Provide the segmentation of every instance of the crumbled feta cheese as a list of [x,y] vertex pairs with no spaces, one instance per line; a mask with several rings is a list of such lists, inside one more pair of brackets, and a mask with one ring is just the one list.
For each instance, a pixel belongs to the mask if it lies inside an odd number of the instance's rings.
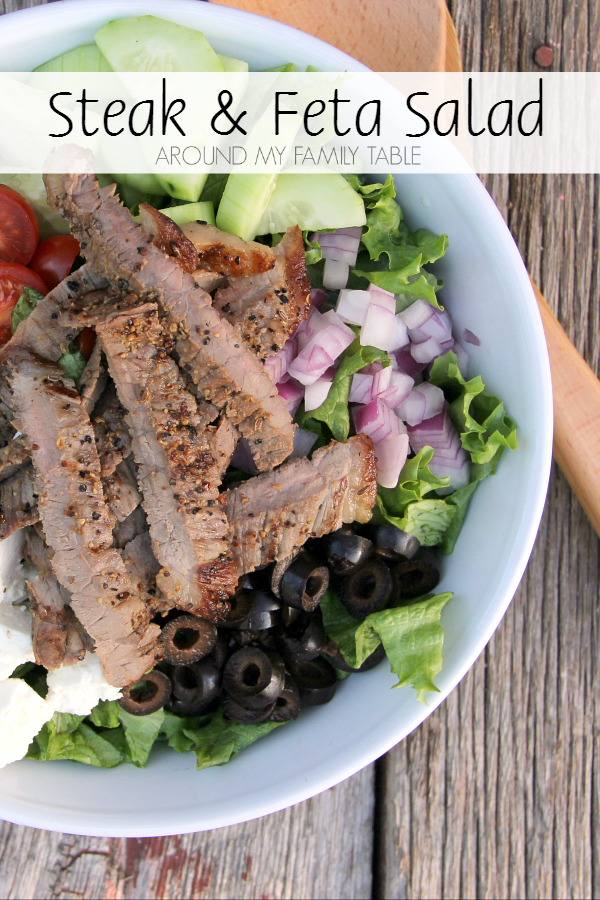
[[33,738],[37,735],[44,724],[51,719],[54,712],[53,708],[24,681],[16,678],[0,681],[0,768],[24,757]]
[[117,700],[121,695],[120,689],[112,686],[107,682],[97,656],[87,652],[85,658],[80,662],[68,667],[64,666],[48,673],[47,680],[48,688],[47,701],[56,712],[78,715],[88,715],[100,700]]
[[27,608],[12,605],[8,603],[0,603],[0,681],[7,679],[19,665],[29,661],[34,661],[34,656],[31,633],[32,629],[32,619],[31,614]]

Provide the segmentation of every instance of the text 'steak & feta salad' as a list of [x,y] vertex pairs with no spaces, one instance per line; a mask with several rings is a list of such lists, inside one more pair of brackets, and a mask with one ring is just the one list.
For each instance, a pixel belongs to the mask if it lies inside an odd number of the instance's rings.
[[[441,283],[427,267],[446,252],[447,237],[406,227],[391,177],[375,183],[334,173],[325,175],[135,176],[5,176],[0,187],[0,438],[0,532],[7,581],[0,605],[0,766],[24,757],[40,760],[68,759],[109,768],[126,761],[143,767],[155,742],[167,742],[176,752],[196,752],[199,769],[227,762],[248,744],[301,714],[302,707],[329,703],[340,680],[384,663],[423,700],[442,666],[441,611],[452,595],[434,593],[439,580],[439,554],[452,552],[477,483],[494,472],[505,448],[516,449],[516,426],[477,376],[467,378],[469,331],[454,333],[450,315],[437,300]],[[47,71],[166,70],[176,59],[180,69],[244,71],[246,63],[216,54],[200,32],[150,17],[112,21],[96,35],[96,43],[76,48],[40,67]],[[152,57],[158,32],[162,56]]]

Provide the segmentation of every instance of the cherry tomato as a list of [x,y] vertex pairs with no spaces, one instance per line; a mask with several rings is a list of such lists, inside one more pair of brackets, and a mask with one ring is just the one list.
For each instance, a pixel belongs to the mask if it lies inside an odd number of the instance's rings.
[[38,275],[26,267],[19,264],[7,263],[0,263],[0,344],[6,343],[12,335],[11,313],[21,295],[23,287],[29,287],[44,295],[48,292],[46,285]]
[[69,273],[80,249],[78,241],[70,235],[57,235],[46,239],[40,243],[28,266],[40,276],[51,290],[59,284]]
[[96,342],[96,334],[94,329],[86,326],[78,335],[75,340],[75,343],[84,358],[87,362],[90,358]]
[[25,265],[31,260],[37,245],[39,237],[39,227],[35,213],[28,201],[17,192],[5,185],[0,185],[0,261]]

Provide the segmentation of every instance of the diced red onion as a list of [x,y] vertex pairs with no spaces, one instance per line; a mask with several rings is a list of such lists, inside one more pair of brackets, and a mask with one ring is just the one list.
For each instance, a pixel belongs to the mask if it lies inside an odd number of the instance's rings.
[[375,399],[368,404],[355,410],[354,417],[355,428],[357,433],[363,433],[370,437],[376,443],[393,434],[399,434],[402,430],[399,421],[391,409],[381,399]]
[[244,437],[240,437],[237,444],[233,455],[231,459],[231,465],[243,472],[250,475],[258,475],[258,470],[254,463],[249,443]]
[[325,402],[332,384],[331,380],[322,378],[306,386],[304,399],[306,411],[310,411],[318,408]]
[[443,410],[444,402],[444,394],[440,388],[427,382],[414,388],[408,396],[396,409],[397,415],[410,426],[417,426],[424,421],[438,415]]
[[370,302],[375,305],[380,306],[387,309],[395,315],[396,309],[396,299],[394,294],[386,291],[370,282],[370,284],[367,292],[369,295]]
[[323,274],[323,283],[324,287],[330,290],[339,290],[345,288],[349,277],[349,264],[330,259],[326,259]]
[[382,487],[392,488],[396,487],[400,473],[407,459],[409,448],[409,439],[407,434],[392,434],[375,444],[375,454],[377,462],[377,481]]
[[349,327],[334,310],[330,310],[321,315],[321,321],[325,326],[330,325],[335,325],[346,333],[353,341],[355,337],[354,332]]
[[401,317],[398,314],[395,318],[396,325],[393,339],[390,348],[390,352],[407,346],[409,343],[409,336],[407,328]]
[[323,259],[342,262],[350,266],[355,265],[363,229],[359,226],[350,228],[338,229],[332,232],[316,233],[309,236],[310,243],[317,241],[321,247]]
[[383,368],[373,376],[373,398],[377,397],[390,386],[391,380],[392,370],[390,366]]
[[[429,465],[430,471],[438,477],[450,477],[450,490],[457,490],[468,484],[470,467],[468,455],[461,446],[460,439],[450,419],[447,406],[442,412],[418,425],[408,428],[410,443],[414,451],[418,452],[425,446],[433,447],[434,453]],[[450,446],[434,446],[438,444],[449,445]]]
[[372,363],[365,366],[359,370],[361,374],[367,374],[374,375],[381,371],[383,367],[381,361],[376,361]]
[[457,363],[460,370],[464,377],[467,377],[469,359],[469,355],[466,349],[460,343],[455,343],[454,347],[452,348],[457,357]]
[[465,328],[462,335],[465,342],[472,344],[476,346],[480,346],[481,342],[479,338],[471,331]]
[[318,437],[316,433],[304,430],[304,429],[297,427],[294,434],[294,444],[293,451],[290,458],[301,458],[306,457],[311,450]]
[[372,398],[372,392],[374,376],[370,374],[365,374],[358,372],[353,377],[350,390],[349,398],[349,402],[354,403],[366,404],[370,402]]
[[440,346],[443,354],[449,350],[453,349],[455,343],[453,337],[451,337],[445,341],[441,342]]
[[409,349],[402,349],[393,352],[393,356],[395,360],[398,370],[407,374],[414,379],[425,369],[426,364],[417,363],[413,357]]
[[442,349],[438,341],[433,338],[431,338],[421,343],[415,344],[411,344],[411,354],[415,360],[419,363],[427,364],[431,362],[442,353]]
[[390,369],[391,373],[389,386],[384,390],[377,394],[373,393],[373,397],[377,396],[393,409],[397,408],[400,404],[404,402],[411,392],[414,385],[414,380],[409,376],[404,373]]
[[371,346],[381,350],[387,351],[391,349],[395,333],[396,322],[395,321],[395,315],[383,307],[370,304],[367,310],[364,323],[361,329],[360,336],[360,344],[363,346]]
[[264,365],[265,369],[268,373],[275,384],[281,381],[281,380],[287,372],[289,365],[296,356],[298,349],[297,339],[294,337],[288,339],[282,349],[265,360]]
[[276,386],[280,397],[284,405],[292,417],[295,415],[304,396],[304,389],[298,382],[291,378],[282,383],[278,383]]
[[328,297],[327,292],[319,288],[311,290],[311,304],[319,311],[323,305],[327,301]]
[[442,344],[452,338],[452,324],[449,315],[444,311],[434,309],[432,315],[426,320],[424,324],[416,328],[409,328],[408,333],[411,340],[415,343],[423,342],[430,338],[433,338]]
[[399,314],[409,330],[422,327],[434,313],[435,308],[425,300],[419,298]]
[[425,413],[422,420],[426,420],[439,414],[444,409],[444,394],[441,388],[428,382],[426,382],[413,389],[425,397]]
[[354,335],[351,330],[336,324],[328,324],[312,337],[289,366],[288,370],[290,375],[306,386],[316,382],[352,342]]
[[367,309],[370,303],[370,298],[367,291],[353,290],[344,289],[340,292],[336,309],[337,313],[344,321],[359,325],[363,325]]

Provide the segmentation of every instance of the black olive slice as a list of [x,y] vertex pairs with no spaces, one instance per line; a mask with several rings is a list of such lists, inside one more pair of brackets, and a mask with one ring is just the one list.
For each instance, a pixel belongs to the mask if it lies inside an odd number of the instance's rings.
[[271,574],[271,589],[275,596],[281,599],[281,581],[285,572],[298,555],[299,551],[297,551],[292,554],[276,562],[273,567]]
[[404,600],[415,599],[432,591],[438,584],[440,580],[440,574],[438,569],[428,561],[420,559],[402,562],[392,568],[393,588],[397,599]]
[[311,660],[289,664],[290,675],[298,686],[302,705],[307,706],[322,705],[327,703],[333,698],[337,683],[337,676],[334,667],[321,657]]
[[313,614],[300,613],[299,617],[284,631],[276,636],[276,646],[284,658],[296,661],[310,660],[318,656],[326,638],[321,611],[317,609]]
[[201,662],[211,662],[221,672],[230,654],[228,636],[229,632],[217,630],[217,640],[213,649]]
[[165,661],[174,664],[188,664],[196,661],[207,655],[215,646],[217,639],[217,630],[214,624],[204,619],[190,615],[181,615],[167,623],[162,629],[161,638],[163,657]]
[[265,591],[255,590],[253,596],[251,609],[247,617],[237,626],[241,630],[245,630],[262,631],[273,627],[281,620],[281,602],[269,591]]
[[323,566],[311,555],[304,551],[296,557],[283,574],[280,586],[281,597],[285,603],[308,612],[313,612],[321,601],[329,585],[329,570]]
[[233,596],[229,598],[230,609],[224,619],[219,622],[219,627],[224,628],[238,628],[249,614],[252,608],[253,600],[253,592],[247,588],[243,588]]
[[228,661],[223,672],[223,688],[237,703],[250,709],[262,708],[274,702],[283,687],[285,671],[283,662],[279,656],[271,651],[265,651],[257,647],[247,646],[235,652]]
[[373,531],[373,541],[376,555],[389,562],[393,562],[404,559],[412,559],[420,548],[420,542],[416,537],[392,525],[386,524],[377,526]]
[[337,575],[345,575],[364,562],[371,556],[373,545],[370,540],[344,528],[342,528],[327,536],[325,540],[327,555],[327,562],[331,572]]
[[389,570],[383,561],[376,559],[371,559],[354,569],[343,581],[340,591],[340,597],[341,601],[350,615],[360,621],[370,614],[384,608],[392,593],[392,577]]
[[360,667],[356,668],[351,667],[346,661],[342,655],[336,643],[328,639],[322,649],[322,653],[326,655],[328,661],[337,668],[343,671],[351,673],[360,673],[368,671],[378,665],[386,656],[383,644],[379,644],[375,651],[366,659]]
[[281,611],[282,621],[284,628],[287,628],[301,616],[303,615],[303,610],[284,604]]
[[148,715],[160,709],[168,702],[171,692],[171,682],[167,675],[154,668],[135,684],[123,689],[122,697],[118,701],[122,708],[133,715],[140,716]]
[[188,666],[175,666],[171,674],[172,690],[172,698],[180,704],[188,704],[189,711],[179,714],[190,715],[197,715],[208,707],[219,695],[221,684],[221,673],[214,664],[203,660],[198,663]]
[[243,724],[259,724],[268,720],[275,710],[275,701],[264,707],[256,709],[249,709],[240,705],[230,696],[225,693],[222,697],[222,706],[225,717],[236,723]]
[[282,690],[276,700],[274,709],[270,716],[270,720],[276,722],[284,722],[296,719],[300,712],[300,695],[299,690],[296,684],[288,673],[286,673],[284,685]]

